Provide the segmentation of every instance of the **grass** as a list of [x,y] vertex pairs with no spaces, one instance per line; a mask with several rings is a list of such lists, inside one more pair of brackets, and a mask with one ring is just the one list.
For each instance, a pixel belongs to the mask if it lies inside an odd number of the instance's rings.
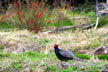
[[[43,63],[39,63],[42,61],[48,61],[46,60],[50,61],[50,59],[52,59],[52,55],[53,57],[52,53],[51,55],[48,59],[48,55],[43,54],[36,52],[24,52],[26,53],[18,54],[10,54],[6,53],[8,54],[2,54],[4,53],[0,54],[0,56],[2,59],[0,63],[0,64],[6,61],[7,60],[9,60],[8,62],[8,66],[4,65],[4,68],[6,68],[6,69],[12,67],[19,70],[22,68],[22,63],[26,61],[26,62],[30,62],[27,64],[30,65],[30,68],[33,67],[31,66],[36,64],[37,66],[38,64],[42,66]],[[6,62],[5,64],[7,64]],[[1,64],[0,66],[2,66]],[[53,58],[54,60],[54,57]],[[51,58],[50,58],[50,57],[51,57]],[[6,60],[5,60],[5,59],[6,59]],[[4,69],[4,70],[5,70],[5,69]]]
[[53,26],[51,27],[55,26],[56,28],[57,24],[60,24],[60,26],[71,26],[75,24],[68,18],[64,18],[64,19],[59,21],[59,22],[56,21],[52,23],[48,24],[48,26]]
[[[102,70],[105,68],[105,64],[107,64],[108,56],[106,55],[98,55],[97,57],[101,60],[96,60],[96,62],[92,60],[91,61],[92,55],[91,53],[100,46],[108,46],[108,30],[107,25],[103,27],[102,26],[106,24],[107,24],[106,15],[105,19],[106,20],[102,19],[99,22],[99,27],[102,27],[96,30],[92,29],[81,31],[77,31],[77,30],[73,32],[70,30],[65,31],[57,33],[49,34],[41,32],[37,34],[30,32],[27,30],[23,30],[4,32],[0,32],[0,44],[1,42],[0,49],[0,72],[4,71],[5,72],[18,72],[22,71],[29,72],[81,72],[79,71],[86,72],[97,72]],[[59,15],[55,15],[51,17],[53,22],[47,25],[50,26],[57,26],[57,24],[59,24],[58,26],[69,26],[90,22],[90,23],[95,22],[96,17],[95,16],[95,12],[93,11],[93,7],[89,8],[87,7],[86,11],[85,9],[84,11],[85,7],[81,9],[80,6],[76,8],[75,12],[74,14],[71,10],[67,10],[63,8],[59,9],[52,10],[52,12],[58,13],[59,10],[63,15],[61,19]],[[66,66],[62,67],[60,62],[57,58],[54,53],[54,48],[53,48],[55,44],[58,44],[60,49],[66,49],[74,53],[75,56],[79,58],[88,60],[88,62],[84,62],[72,61],[72,60],[62,63]],[[7,29],[13,28],[10,24],[6,22],[2,22],[0,28]],[[76,20],[74,20],[74,22],[68,18],[71,18],[73,16],[73,13],[75,17],[84,17],[86,16],[91,18],[87,20],[84,19]],[[87,54],[78,54],[77,52],[81,50],[82,51],[86,51]],[[59,22],[58,19],[58,18],[60,18]],[[96,55],[94,58],[95,59],[96,59]],[[80,11],[84,10],[83,11],[83,12]]]
[[14,27],[7,22],[4,22],[0,23],[0,29],[13,29]]
[[[44,71],[55,72],[53,71],[60,72],[81,71],[90,72],[91,70],[96,72],[101,70],[104,68],[107,61],[103,60],[104,59],[108,59],[108,56],[104,55],[99,55],[98,58],[102,61],[98,61],[94,63],[91,59],[91,54],[88,53],[91,53],[95,49],[100,46],[103,45],[107,46],[108,39],[107,36],[108,31],[107,26],[105,27],[99,28],[95,31],[92,29],[87,30],[83,32],[75,31],[76,32],[66,31],[58,33],[51,34],[41,33],[36,34],[25,30],[19,31],[21,30],[16,31],[4,32],[0,32],[1,39],[0,40],[3,46],[0,47],[1,51],[2,51],[0,54],[0,67],[4,70],[2,71],[7,71],[14,72],[14,70],[17,71],[21,71],[26,69],[31,71],[31,72],[36,70],[37,71]],[[71,60],[63,64],[69,63],[68,64],[69,66],[65,68],[61,67],[61,65],[59,61],[56,57],[53,51],[53,47],[55,43],[58,44],[60,49],[66,49],[77,53],[78,50],[87,50],[88,55],[82,54],[75,54],[75,56],[81,58],[81,59],[85,59],[89,60],[89,62],[85,62],[71,61]],[[79,66],[80,65],[82,66]]]
[[[75,54],[75,56],[82,59],[86,59],[90,61],[91,62],[83,62],[71,61],[71,60],[65,63],[72,64],[65,68],[62,68],[60,63],[53,52],[53,46],[55,43],[59,44],[60,49],[67,49],[73,52],[76,51],[76,52],[79,50],[88,50],[88,53],[94,51],[92,50],[98,47],[103,44],[103,45],[107,46],[108,39],[107,36],[108,31],[107,27],[102,27],[104,28],[100,28],[95,31],[91,29],[83,32],[80,32],[76,31],[73,33],[70,31],[66,31],[59,33],[51,34],[47,34],[43,33],[37,34],[27,31],[28,30],[17,31],[11,32],[13,31],[7,32],[0,32],[1,37],[2,37],[1,41],[3,45],[0,48],[2,51],[0,54],[0,66],[5,72],[8,71],[12,72],[17,71],[21,71],[26,69],[31,71],[39,71],[60,72],[64,72],[81,71],[90,72],[91,70],[95,72],[104,69],[106,62],[105,62],[101,59],[108,59],[108,56],[104,55],[99,55],[98,58],[102,60],[95,63],[90,60],[91,59],[91,55],[79,54]],[[35,47],[36,49],[38,45],[39,46],[40,46],[37,50],[26,52],[27,51],[30,49],[34,49],[34,45]],[[18,44],[18,47],[15,49],[16,53],[11,48],[16,45],[14,44]],[[18,48],[19,50],[21,46],[21,48],[25,48],[27,49],[23,51],[21,50],[19,54]],[[11,53],[6,53],[7,52],[3,49],[7,49],[7,51]],[[46,49],[48,52],[49,53],[45,53]],[[11,51],[8,50],[8,48],[11,49]],[[6,47],[7,45],[9,47],[7,48]],[[35,44],[37,45],[35,46],[34,44]],[[5,46],[4,45],[5,43]],[[38,51],[39,50],[41,51]],[[82,66],[79,66],[80,65]]]
[[[84,71],[82,70],[87,71],[98,71],[102,69],[99,69],[103,67],[101,66],[104,66],[105,63],[99,62],[95,63],[91,63],[91,66],[89,62],[88,63],[86,62],[82,63],[84,62],[71,61],[71,60],[66,63],[71,64],[72,64],[72,65],[65,68],[66,69],[61,69],[61,67],[59,67],[59,62],[55,55],[53,54],[55,53],[50,53],[49,55],[37,52],[25,52],[20,54],[16,54],[4,53],[6,54],[2,53],[0,54],[0,58],[3,60],[0,60],[0,67],[4,70],[2,71],[6,71],[13,72],[13,70],[18,71],[22,71],[24,68],[25,67],[32,72],[35,70],[35,67],[39,67],[38,71],[39,69],[43,69],[39,71],[44,71],[46,70],[50,72],[55,72],[55,71],[59,72],[57,71],[64,72],[79,71]],[[87,57],[87,55],[76,54],[75,56],[79,57],[83,59],[86,59]],[[83,66],[79,68],[80,67],[75,67],[75,66],[79,65],[80,64]],[[100,58],[102,56],[101,54]],[[84,56],[83,58],[81,57]],[[99,66],[101,67],[96,67]],[[75,64],[76,62],[76,65]],[[47,68],[44,68],[45,67]],[[84,68],[85,67],[87,68]]]
[[75,56],[82,59],[87,59],[88,61],[91,57],[91,56],[83,54],[75,54]]
[[34,48],[38,49],[39,48],[41,47],[43,51],[42,52],[47,48],[47,50],[51,50],[53,49],[53,45],[56,44],[54,43],[59,44],[59,47],[64,49],[68,49],[72,51],[72,52],[76,52],[78,50],[87,50],[85,49],[89,50],[89,48],[91,52],[92,49],[98,48],[100,46],[108,46],[107,42],[108,44],[107,31],[108,33],[107,25],[106,27],[100,28],[95,31],[93,29],[87,30],[83,32],[79,32],[77,31],[73,32],[69,31],[65,31],[60,33],[48,34],[44,33],[40,33],[36,35],[35,33],[30,32],[26,30],[24,30],[20,31],[20,30],[12,32],[13,31],[7,32],[0,32],[1,37],[4,37],[0,40],[2,41],[2,45],[6,44],[5,48],[7,46],[9,47],[5,49],[8,49],[14,46],[14,44],[18,45],[16,49],[16,52],[18,48],[23,48],[23,47],[27,48],[27,50]]
[[108,21],[107,22],[108,15],[102,17],[100,17],[98,27],[101,27],[107,25]]

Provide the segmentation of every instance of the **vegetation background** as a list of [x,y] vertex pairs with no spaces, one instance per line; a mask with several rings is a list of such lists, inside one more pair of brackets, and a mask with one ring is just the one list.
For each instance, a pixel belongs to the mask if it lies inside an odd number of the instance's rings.
[[[53,0],[43,1],[33,0],[29,1],[25,0],[26,3],[20,0],[12,2],[11,1],[5,1],[6,7],[6,9],[1,3],[0,10],[0,72],[21,72],[19,71],[26,72],[81,72],[79,71],[86,72],[91,72],[108,71],[108,70],[106,70],[108,66],[107,62],[108,58],[107,54],[103,54],[101,53],[98,55],[94,55],[94,51],[100,47],[101,46],[105,46],[107,49],[108,43],[108,15],[104,15],[100,16],[98,27],[95,31],[94,29],[94,25],[84,30],[82,29],[84,28],[91,25],[96,23],[95,6],[95,0],[75,0],[75,3],[69,3],[74,0],[67,1],[69,0],[59,3]],[[63,65],[62,67],[60,62],[57,58],[54,53],[54,48],[55,43],[59,45],[60,49],[66,49],[74,53],[75,56],[79,58],[88,60],[88,62],[83,62],[73,61],[71,60],[67,62],[64,62],[64,68]],[[61,27],[72,27],[70,26],[75,26],[73,27],[65,30],[59,31],[60,26]],[[98,4],[99,3],[104,3],[107,1],[105,0],[99,0]],[[73,19],[73,17],[77,18],[81,18],[79,19]],[[87,24],[83,26],[79,26],[83,24]],[[83,18],[86,17],[88,18]]]

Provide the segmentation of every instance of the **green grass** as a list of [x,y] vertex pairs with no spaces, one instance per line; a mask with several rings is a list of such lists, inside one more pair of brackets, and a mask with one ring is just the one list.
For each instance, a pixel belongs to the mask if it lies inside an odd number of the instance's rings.
[[57,21],[57,20],[47,25],[50,26],[54,26],[54,27],[59,25],[60,26],[71,26],[75,24],[70,20],[71,19],[65,18],[62,20]]
[[13,29],[14,27],[12,25],[5,21],[5,22],[0,23],[0,29]]
[[[51,53],[47,55],[48,54],[45,54],[37,52],[24,52],[26,53],[16,54],[4,53],[0,53],[0,67],[4,70],[2,71],[7,71],[11,72],[14,68],[16,71],[21,71],[23,69],[23,65],[30,66],[28,67],[31,72],[35,69],[35,67],[39,66],[40,69],[44,67],[47,67],[47,70],[50,72],[57,72],[55,71],[65,72],[80,71],[84,70],[82,69],[84,68],[78,68],[74,66],[69,66],[65,69],[59,69],[57,66],[59,65],[55,65],[52,63],[59,63],[58,59],[57,58],[54,53]],[[91,63],[87,62],[88,63],[88,66],[86,66],[86,69],[83,69],[89,72],[90,72],[92,68],[92,71],[98,71],[100,70],[97,66],[101,64],[97,62],[97,63],[92,66],[93,65],[89,65]],[[76,57],[83,59],[87,59],[89,60],[91,56],[86,55],[82,54],[75,54]],[[98,58],[101,59],[107,59],[108,61],[108,56],[106,55],[99,55]],[[4,63],[3,65],[4,60],[5,61],[8,60],[9,60],[8,63]],[[69,63],[72,64],[75,62],[70,60]],[[83,64],[83,63],[84,62],[80,63]],[[104,64],[103,62],[102,66]],[[9,64],[7,65],[4,64]],[[42,62],[43,60],[43,64]],[[76,64],[77,66],[77,63]]]
[[[14,54],[4,53],[6,54],[2,53],[0,55],[0,64],[5,61],[9,59],[8,64],[10,65],[6,66],[6,64],[3,69],[7,71],[8,71],[8,68],[11,68],[9,69],[13,68],[14,70],[14,68],[18,70],[21,70],[22,69],[22,65],[23,63],[27,63],[27,66],[31,66],[29,67],[31,71],[33,67],[34,69],[35,65],[40,65],[41,66],[45,65],[46,67],[46,63],[41,63],[41,61],[49,61],[53,59],[54,61],[54,57],[55,58],[53,54],[49,54],[52,55],[50,57],[47,55],[41,53],[35,52],[24,52],[26,53],[18,54]],[[3,66],[1,65],[0,65],[1,68]],[[10,70],[9,70],[10,72],[12,71]],[[50,69],[50,66],[49,67]]]
[[83,54],[75,54],[75,56],[82,59],[87,59],[88,61],[91,57],[91,56]]
[[108,22],[107,17],[108,19],[108,15],[104,16],[99,18],[98,28],[99,27],[105,26]]

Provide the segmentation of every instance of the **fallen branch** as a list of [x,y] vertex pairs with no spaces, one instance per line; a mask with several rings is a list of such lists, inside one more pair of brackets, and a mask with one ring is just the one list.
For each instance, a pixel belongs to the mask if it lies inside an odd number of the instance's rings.
[[88,17],[74,17],[70,18],[71,20],[74,19],[88,19]]
[[91,24],[88,26],[84,27],[80,29],[79,30],[79,31],[91,28],[91,27],[95,26],[95,24]]
[[76,25],[72,26],[63,26],[58,28],[58,29],[55,27],[44,27],[42,31],[60,31],[69,29],[78,27],[81,28],[87,25],[89,25],[89,23],[85,23],[85,24]]

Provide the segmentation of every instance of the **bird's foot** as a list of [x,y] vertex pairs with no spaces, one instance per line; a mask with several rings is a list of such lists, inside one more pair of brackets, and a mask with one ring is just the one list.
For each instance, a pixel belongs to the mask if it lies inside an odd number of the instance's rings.
[[66,67],[63,63],[62,61],[61,64],[62,68],[66,69]]

